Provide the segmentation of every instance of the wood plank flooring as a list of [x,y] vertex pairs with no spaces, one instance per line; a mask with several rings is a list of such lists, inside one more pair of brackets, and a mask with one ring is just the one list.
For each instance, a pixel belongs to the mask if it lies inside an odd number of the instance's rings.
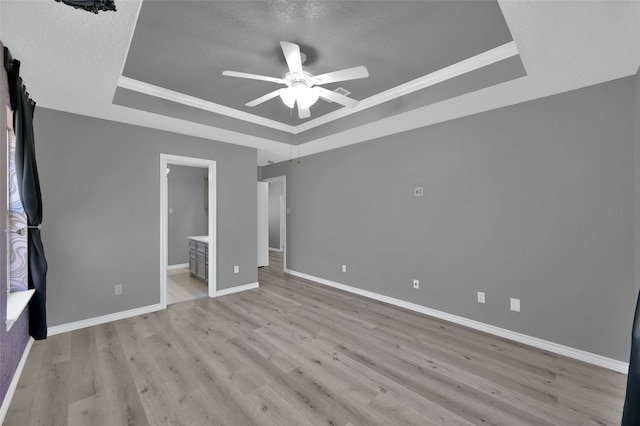
[[441,321],[283,274],[280,254],[271,253],[271,266],[259,269],[260,288],[215,299],[206,298],[172,305],[163,311],[58,335],[34,344],[4,425],[324,425],[345,426],[368,425],[615,425],[620,423],[626,376]]

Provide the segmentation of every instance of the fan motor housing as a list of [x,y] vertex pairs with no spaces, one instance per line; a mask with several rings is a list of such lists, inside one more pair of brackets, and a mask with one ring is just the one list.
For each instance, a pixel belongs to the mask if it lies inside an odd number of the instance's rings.
[[302,84],[310,88],[313,84],[311,80],[313,76],[309,73],[303,71],[303,73],[297,73],[287,72],[283,78],[285,82],[288,87],[294,87],[298,85]]

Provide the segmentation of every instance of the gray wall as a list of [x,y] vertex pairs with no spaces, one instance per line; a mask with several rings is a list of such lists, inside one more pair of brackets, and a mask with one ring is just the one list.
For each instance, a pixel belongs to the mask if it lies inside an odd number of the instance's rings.
[[[287,217],[287,262],[290,269],[587,351],[620,360],[628,360],[630,334],[635,302],[634,281],[634,159],[637,77],[630,77],[583,89],[483,113],[384,138],[302,158],[299,163],[289,161],[262,168],[263,178],[287,174],[287,203],[291,210]],[[522,313],[509,311],[510,297],[521,298]],[[486,291],[486,304],[476,303],[476,291]],[[424,186],[424,198],[412,197],[415,186]],[[412,278],[420,279],[420,290],[412,289]],[[347,264],[347,273],[341,273],[341,264]]]
[[[48,285],[48,323],[52,326],[160,303],[160,261],[159,255],[160,201],[159,171],[161,153],[211,159],[217,161],[217,233],[218,237],[217,276],[219,289],[257,282],[256,168],[257,154],[255,149],[238,146],[46,109],[37,108],[34,119],[37,155],[43,196],[43,241],[49,264]],[[115,284],[123,284],[124,295],[114,296]],[[233,274],[233,265],[240,265],[240,274]]]
[[187,166],[169,165],[171,171],[168,175],[168,204],[169,208],[168,221],[168,265],[184,264],[189,262],[189,251],[187,238],[191,236],[206,235],[208,231],[208,212],[205,208],[205,182],[209,171],[205,168],[191,167]]
[[269,247],[271,248],[280,249],[280,198],[283,194],[283,182],[269,182]]

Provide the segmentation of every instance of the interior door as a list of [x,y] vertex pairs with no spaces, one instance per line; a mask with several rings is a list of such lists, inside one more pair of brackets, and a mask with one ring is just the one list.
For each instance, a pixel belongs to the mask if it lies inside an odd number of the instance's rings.
[[268,207],[269,195],[269,184],[266,182],[257,182],[257,219],[258,267],[267,266],[269,263],[269,252],[268,248],[269,242],[269,212]]

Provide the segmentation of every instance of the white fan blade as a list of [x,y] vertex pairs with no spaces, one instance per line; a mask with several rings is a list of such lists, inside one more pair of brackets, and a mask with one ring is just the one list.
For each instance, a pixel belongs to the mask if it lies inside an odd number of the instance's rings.
[[317,87],[320,96],[331,101],[335,102],[347,107],[352,108],[356,107],[359,103],[359,101],[353,99],[335,92],[325,89],[321,87]]
[[363,66],[355,67],[337,71],[315,76],[312,79],[312,83],[316,85],[326,84],[329,83],[343,81],[365,78],[369,76],[367,68]]
[[245,105],[249,107],[253,107],[274,98],[278,96],[283,89],[278,89],[254,100],[247,103]]
[[298,103],[298,114],[300,119],[303,119],[308,118],[311,116],[310,111],[310,109],[308,108],[303,109],[302,107],[301,109]]
[[271,82],[282,84],[286,84],[284,80],[280,78],[266,76],[234,71],[224,71],[222,74],[225,76],[237,77],[242,78],[252,79]]
[[281,47],[286,61],[290,72],[302,74],[302,63],[299,46],[297,44],[286,42],[281,42]]

